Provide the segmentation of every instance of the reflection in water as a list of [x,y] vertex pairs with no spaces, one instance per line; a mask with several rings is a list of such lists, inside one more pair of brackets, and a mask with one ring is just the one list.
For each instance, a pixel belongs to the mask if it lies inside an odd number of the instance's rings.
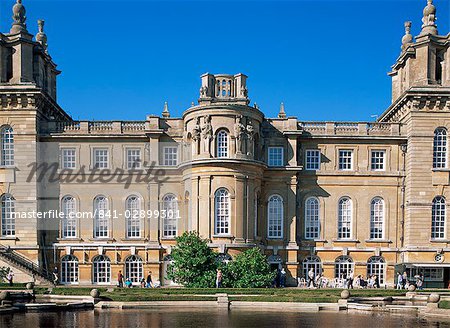
[[450,328],[450,321],[440,321],[436,319],[427,320],[418,318],[410,314],[400,315],[392,315],[380,313],[333,313],[329,312],[313,313],[283,312],[285,311],[233,310],[229,311],[217,309],[166,309],[156,310],[105,310],[83,311],[36,313],[24,313],[8,315],[0,315],[0,327],[22,328],[47,327],[78,327],[82,328],[101,327],[128,327],[132,328],[149,327],[166,327],[170,328],[183,327],[194,327],[198,328],[207,327],[258,327],[262,328],[287,327],[343,327],[347,328],[376,327],[391,328],[416,327],[429,327]]

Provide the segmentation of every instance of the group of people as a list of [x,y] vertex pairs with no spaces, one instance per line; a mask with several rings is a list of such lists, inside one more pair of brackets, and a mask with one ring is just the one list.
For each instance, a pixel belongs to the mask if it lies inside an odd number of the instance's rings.
[[[126,288],[131,288],[133,287],[133,283],[130,277],[125,278],[120,269],[117,276],[117,286],[122,289],[125,285]],[[150,270],[146,278],[143,277],[140,281],[140,287],[143,288],[152,288],[156,287],[152,280],[152,273]]]
[[397,280],[396,289],[408,289],[410,285],[415,285],[417,289],[421,290],[423,287],[424,281],[424,277],[422,273],[418,274],[419,275],[414,276],[414,280],[409,280],[407,272],[402,272],[404,273],[398,272],[397,275]]
[[358,275],[355,279],[354,273],[351,269],[348,273],[345,271],[341,272],[338,278],[330,279],[326,278],[322,273],[316,274],[313,268],[308,271],[306,279],[302,277],[299,281],[299,287],[312,288],[346,288],[350,289],[357,288],[380,288],[380,283],[378,275],[372,275],[366,278],[362,275]]

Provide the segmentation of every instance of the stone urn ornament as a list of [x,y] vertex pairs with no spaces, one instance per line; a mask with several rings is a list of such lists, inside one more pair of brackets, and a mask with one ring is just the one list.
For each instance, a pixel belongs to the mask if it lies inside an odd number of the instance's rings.
[[93,289],[90,291],[90,295],[94,298],[98,298],[100,297],[100,293],[98,289]]
[[344,289],[343,291],[342,289],[341,295],[341,299],[348,299],[350,297],[350,293],[348,289]]

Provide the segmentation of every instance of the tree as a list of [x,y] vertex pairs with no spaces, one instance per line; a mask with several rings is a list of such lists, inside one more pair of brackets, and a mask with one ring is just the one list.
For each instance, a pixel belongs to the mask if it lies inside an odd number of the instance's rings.
[[271,286],[277,272],[272,271],[265,256],[261,253],[260,249],[255,247],[247,250],[237,255],[234,260],[228,264],[228,270],[231,276],[232,281],[231,285],[235,288],[262,288]]
[[210,288],[214,287],[217,267],[216,259],[216,255],[208,245],[208,240],[200,238],[197,232],[184,232],[183,235],[176,238],[177,245],[173,247],[171,254],[173,262],[168,268],[168,278],[188,288]]

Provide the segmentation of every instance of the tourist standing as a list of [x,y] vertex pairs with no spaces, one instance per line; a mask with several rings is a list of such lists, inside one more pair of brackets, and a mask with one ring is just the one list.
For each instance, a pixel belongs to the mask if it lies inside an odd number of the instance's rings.
[[149,270],[146,280],[146,287],[149,288],[153,288],[152,275],[151,277],[152,272],[150,271]]
[[10,286],[14,285],[13,284],[14,274],[12,270],[13,269],[9,269],[9,271],[6,277],[7,280]]
[[311,268],[308,273],[308,288],[312,288],[315,287],[314,284],[315,277],[315,273],[313,268]]
[[286,277],[286,272],[284,268],[282,268],[280,274],[280,287],[284,288],[285,287]]
[[123,283],[124,277],[121,270],[119,270],[117,278],[118,283],[118,287],[121,288],[123,288]]
[[132,286],[132,282],[130,278],[126,278],[125,285],[127,288],[131,288]]
[[374,287],[376,288],[380,288],[380,285],[379,278],[376,274],[374,277]]
[[402,289],[403,287],[403,277],[401,273],[399,272],[398,271],[397,278],[397,282],[396,289]]
[[216,280],[216,288],[221,288],[222,286],[222,272],[219,268],[217,271]]
[[403,289],[407,288],[408,278],[406,271],[405,271],[402,276],[402,287]]
[[348,279],[348,287],[349,289],[353,289],[354,274],[353,270],[350,270],[349,276]]

